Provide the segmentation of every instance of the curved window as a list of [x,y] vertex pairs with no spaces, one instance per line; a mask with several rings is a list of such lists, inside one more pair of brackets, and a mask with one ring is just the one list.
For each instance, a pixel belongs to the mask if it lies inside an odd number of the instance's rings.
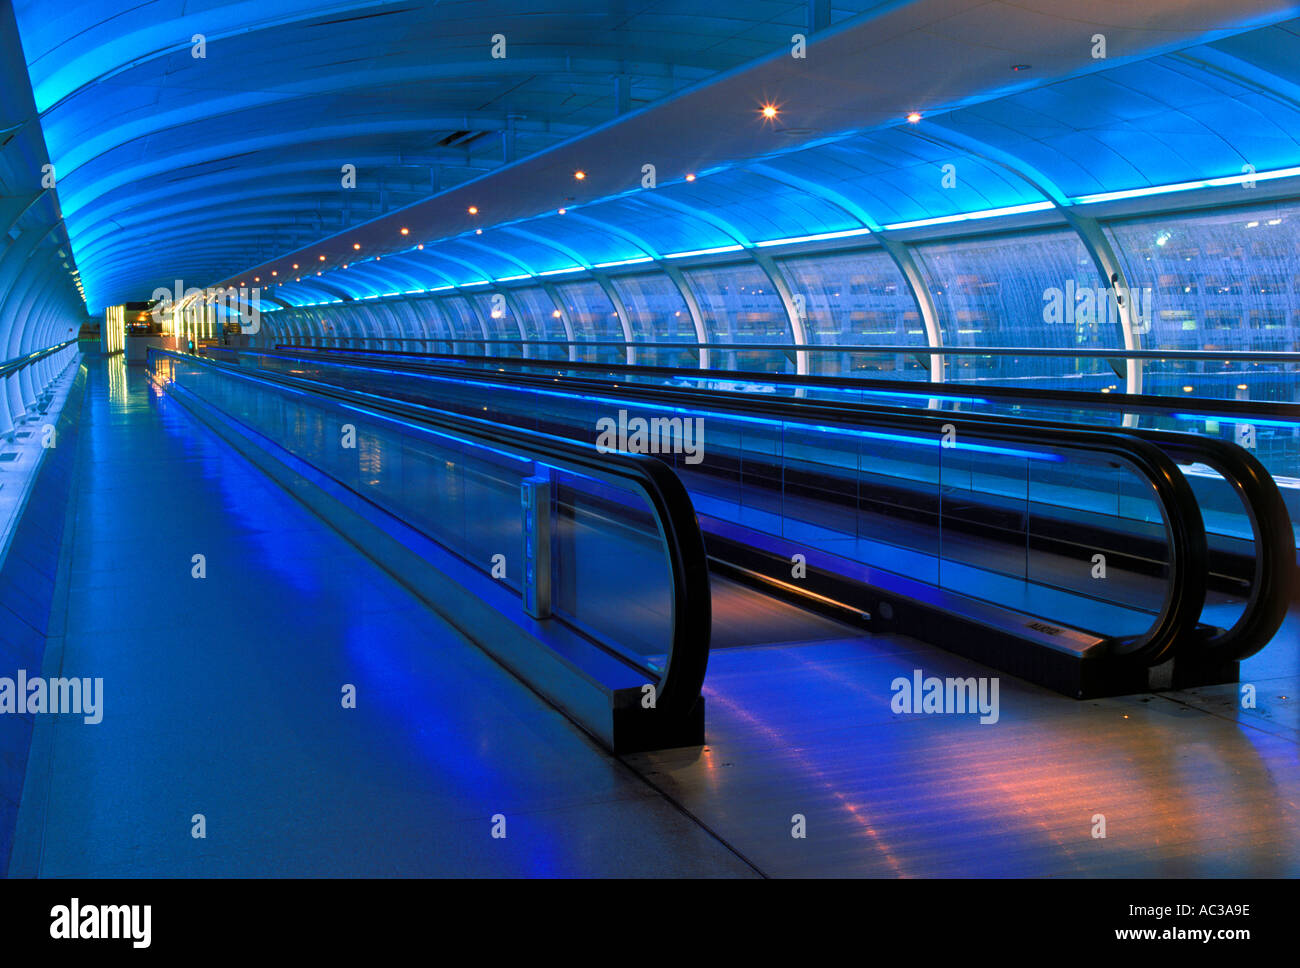
[[[547,291],[540,287],[529,287],[512,291],[511,295],[523,316],[524,328],[530,338],[559,341],[566,341],[570,338],[560,311]],[[526,354],[537,358],[566,360],[570,358],[569,349],[566,345],[532,346]]]
[[310,345],[319,345],[319,338],[324,334],[326,317],[324,312],[317,310],[300,310],[294,324],[299,337],[305,338]]
[[518,341],[521,336],[535,338],[537,334],[518,317],[505,293],[499,290],[476,293],[469,298],[487,330],[489,339],[517,341],[515,342],[488,344],[486,354],[491,355],[517,355],[521,349]]
[[[615,307],[599,283],[593,282],[575,282],[556,286],[556,291],[574,332],[575,339],[608,342],[624,342],[624,332]],[[578,346],[575,359],[586,361],[610,363],[625,363],[625,350],[616,346]]]
[[301,327],[290,310],[277,310],[262,314],[260,331],[251,341],[253,345],[273,348],[278,342],[301,342]]
[[[927,345],[926,331],[909,286],[891,258],[881,250],[833,255],[800,257],[780,261],[779,266],[786,277],[797,308],[802,305],[806,338],[809,343],[868,345]],[[924,380],[930,377],[925,358],[906,354],[834,354],[810,353],[810,373],[872,377],[893,376]]]
[[379,340],[368,345],[380,347],[387,350],[399,350],[404,348],[400,340],[401,334],[401,325],[398,319],[395,304],[376,300],[364,308],[369,315],[372,330]]
[[[789,320],[783,304],[770,279],[757,265],[735,265],[687,270],[684,274],[699,306],[706,333],[711,344],[742,343],[793,344],[793,338]],[[778,372],[793,368],[793,352],[768,352],[748,350],[729,352],[711,351],[710,362],[712,367]]]
[[[926,281],[939,318],[944,346],[997,347],[1124,348],[1118,314],[1086,248],[1074,231],[1060,230],[1017,236],[1004,236],[918,245],[913,254]],[[945,358],[945,379],[957,381],[975,379],[1018,380],[1032,378],[1081,389],[1098,389],[1114,384],[1117,378],[1106,361],[1047,357],[989,357],[949,356]]]
[[507,345],[494,346],[482,344],[481,340],[487,330],[481,323],[473,307],[466,298],[459,296],[449,296],[441,299],[439,305],[451,326],[454,333],[469,342],[457,344],[454,351],[461,354],[484,354],[519,355],[514,347]]
[[452,351],[451,343],[455,335],[439,306],[440,300],[425,296],[411,299],[408,304],[408,312],[413,319],[416,333],[424,338],[424,350],[434,352],[441,350],[445,352]]
[[324,326],[324,336],[329,337],[336,341],[356,334],[353,322],[353,306],[349,304],[343,304],[332,309],[328,316]]
[[[668,276],[663,273],[615,277],[610,281],[624,305],[634,342],[670,343],[674,342],[695,343],[699,341],[690,312],[678,288]],[[639,347],[636,351],[635,361],[646,365],[675,366],[698,369],[698,352],[694,348],[677,350]]]
[[393,317],[401,340],[400,347],[409,350],[424,351],[426,338],[432,328],[422,315],[417,314],[411,300],[401,299],[388,304],[389,310]]
[[[1148,218],[1111,225],[1107,231],[1123,261],[1130,286],[1139,293],[1150,291],[1150,330],[1141,337],[1142,346],[1155,349],[1249,351],[1295,350],[1300,332],[1300,205],[1286,203],[1232,210]],[[1183,395],[1183,386],[1192,386],[1197,394],[1238,397],[1242,388],[1256,399],[1292,399],[1294,378],[1285,364],[1215,361],[1145,361],[1144,390]]]

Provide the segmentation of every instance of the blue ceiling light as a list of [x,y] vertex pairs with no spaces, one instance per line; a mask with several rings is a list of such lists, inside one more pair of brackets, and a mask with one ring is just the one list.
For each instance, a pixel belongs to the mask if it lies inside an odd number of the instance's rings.
[[1250,172],[1183,182],[1092,194],[1073,198],[1072,202],[1083,205],[1214,188],[1236,186],[1256,182],[1300,177],[1300,165],[1262,172]]
[[[643,188],[638,166],[610,182],[640,119],[734,89],[724,85],[761,75],[768,61],[749,62],[755,38],[775,50],[788,42],[788,30],[738,0],[723,0],[726,17],[649,0],[634,29],[589,16],[589,4],[559,0],[521,30],[514,44],[544,52],[558,34],[575,50],[636,49],[647,70],[634,81],[651,105],[612,120],[607,98],[570,98],[575,73],[596,87],[609,79],[605,59],[556,59],[553,70],[486,62],[478,41],[451,41],[436,63],[423,56],[409,38],[444,36],[457,14],[448,5],[416,4],[377,9],[363,0],[346,0],[328,16],[307,0],[215,5],[198,16],[178,0],[102,13],[103,2],[68,0],[55,13],[36,0],[16,0],[17,20],[74,254],[91,307],[146,295],[161,284],[205,285],[244,271],[292,279],[287,262],[361,257],[347,272],[328,271],[328,282],[355,298],[440,290],[467,274],[467,287],[650,263],[871,236],[871,225],[902,232],[1052,211],[1056,204],[1002,161],[1019,160],[1058,189],[1057,203],[1082,206],[1161,197],[1300,178],[1300,114],[1283,106],[1294,80],[1280,67],[1294,60],[1295,11],[1267,13],[1274,26],[1181,27],[1161,34],[1163,47],[1060,72],[1024,51],[1034,70],[1008,90],[1006,61],[986,86],[914,103],[877,104],[868,93],[874,65],[859,57],[862,84],[816,103],[783,87],[754,85],[751,96],[781,104],[776,116],[757,121],[744,100],[734,125],[748,140],[737,140],[715,112],[699,112],[697,123],[727,147],[705,150],[687,133],[662,146],[658,187]],[[842,36],[866,36],[878,20],[896,15],[872,0],[845,0]],[[508,165],[500,115],[482,110],[484,87],[523,102]],[[229,84],[231,64],[284,63],[288,43],[295,53],[285,78],[255,85]],[[1153,25],[1186,13],[1174,0],[1152,0]],[[516,169],[531,172],[524,192],[494,191]],[[908,18],[939,16],[942,3],[911,0]],[[207,57],[192,57],[187,37],[204,32]],[[326,244],[325,236],[360,214],[360,223]],[[356,56],[343,70],[334,58],[344,45]],[[401,229],[425,241],[417,259]],[[355,165],[355,188],[343,185],[345,164]],[[555,162],[549,184],[541,174],[547,157]],[[736,20],[748,31],[744,43],[734,40]],[[914,107],[925,119],[901,123]]]
[[1002,217],[1052,209],[1056,206],[1050,200],[992,209],[988,209],[909,221],[892,223],[882,226],[887,230],[901,230],[967,221]]
[[833,232],[827,232],[787,238],[759,241],[754,243],[756,247],[764,247],[793,245],[815,241],[820,241],[860,236],[870,234],[870,228],[860,228]]

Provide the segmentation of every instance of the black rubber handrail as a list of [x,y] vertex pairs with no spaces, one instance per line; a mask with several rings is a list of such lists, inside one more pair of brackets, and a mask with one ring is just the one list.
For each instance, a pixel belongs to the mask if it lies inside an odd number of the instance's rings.
[[[885,355],[1051,357],[1077,359],[1222,360],[1226,352],[1211,350],[1135,350],[1104,348],[1088,349],[1073,347],[991,347],[913,345],[758,343],[705,343],[681,341],[645,341],[475,337],[466,336],[397,337],[337,337],[315,336],[297,338],[341,343],[346,341],[391,343],[395,342],[554,347],[598,347],[667,350],[680,349],[726,352],[841,353]],[[1300,351],[1231,351],[1226,354],[1241,360],[1264,362],[1300,362]]]
[[55,353],[79,341],[74,338],[44,349],[0,363],[0,377],[6,376]]
[[[1236,623],[1200,641],[1199,647],[1210,661],[1244,659],[1264,648],[1285,620],[1292,598],[1297,570],[1291,517],[1275,480],[1252,453],[1227,441],[1176,432],[1136,428],[1112,427],[1106,430],[1133,435],[1153,442],[1180,463],[1201,463],[1216,470],[1240,498],[1251,526],[1255,550],[1253,575],[1247,600]],[[670,367],[527,360],[492,357],[486,365],[558,371],[579,369],[607,373],[658,376],[735,378],[813,388],[882,389],[897,395],[928,399],[936,393],[951,397],[953,388],[937,389],[945,384],[855,380],[851,378],[751,373],[740,371],[686,371]],[[1123,410],[1125,401],[1142,399],[1128,395],[1090,394],[1080,391],[1038,391],[1019,388],[981,387],[970,395],[1019,403],[1045,398],[1056,402],[1089,403],[1094,409]],[[869,412],[896,407],[859,401],[812,401],[785,397],[763,398],[765,411],[782,402],[806,409],[812,405],[858,409]],[[422,366],[437,366],[438,355],[372,350],[327,350],[330,359],[345,359],[349,353],[390,359],[418,356]],[[664,389],[689,394],[750,396],[741,392],[689,387],[660,388],[652,384],[616,383],[619,392],[640,387],[658,395]],[[980,414],[1032,426],[1073,427],[1069,422],[1017,416]],[[447,375],[465,376],[464,368],[444,368]],[[553,385],[554,377],[520,373]],[[484,363],[483,357],[456,357],[475,364]],[[577,387],[583,378],[566,378],[566,386]],[[605,382],[592,377],[592,386],[606,388]],[[494,371],[484,377],[496,379],[503,374]]]
[[[1300,420],[1300,403],[1175,396],[1166,394],[1138,394],[1045,388],[1010,387],[980,383],[938,383],[915,380],[894,380],[849,376],[797,374],[726,368],[687,369],[665,365],[611,363],[400,350],[312,346],[301,344],[276,344],[277,350],[288,350],[397,356],[461,361],[492,366],[553,367],[599,373],[627,373],[658,376],[732,379],[797,387],[872,390],[902,395],[986,398],[1012,403],[1047,402],[1124,412],[1141,411],[1167,414],[1173,401],[1180,401],[1179,410],[1206,416],[1261,416]],[[669,349],[683,344],[661,343],[658,348]],[[1215,354],[1213,359],[1222,359],[1224,354]]]
[[[1129,434],[1064,427],[1025,426],[1027,422],[952,414],[935,415],[901,408],[875,410],[827,408],[810,418],[811,410],[789,411],[796,420],[828,418],[848,427],[895,430],[941,437],[943,424],[950,423],[977,438],[1013,444],[1037,443],[1059,450],[1120,458],[1151,484],[1165,524],[1169,553],[1169,573],[1165,599],[1155,621],[1145,633],[1116,641],[1115,655],[1153,666],[1169,658],[1177,644],[1194,639],[1206,596],[1207,544],[1200,510],[1190,485],[1170,457],[1154,444]],[[461,380],[478,376],[485,381],[506,375],[519,383],[555,388],[556,378],[520,374],[482,373],[447,367],[437,374]],[[734,409],[773,418],[770,398],[757,403],[751,394],[735,394]],[[238,350],[230,352],[255,356],[275,356],[263,351]],[[640,391],[645,385],[629,385]]]
[[[711,629],[712,592],[703,538],[690,496],[672,468],[652,457],[632,454],[600,455],[589,445],[415,404],[331,386],[283,374],[249,368],[151,346],[147,351],[150,369],[156,357],[171,357],[190,365],[208,366],[240,380],[275,385],[322,397],[353,408],[451,432],[491,447],[517,447],[542,461],[577,468],[581,473],[630,485],[645,496],[656,517],[667,550],[673,590],[672,636],[656,695],[656,707],[672,715],[684,715],[692,709],[701,692],[707,667]],[[609,651],[621,661],[629,661],[621,652]]]

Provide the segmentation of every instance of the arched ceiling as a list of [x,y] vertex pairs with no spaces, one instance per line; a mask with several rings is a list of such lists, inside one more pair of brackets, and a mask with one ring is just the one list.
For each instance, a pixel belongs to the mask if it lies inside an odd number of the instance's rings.
[[[484,174],[769,52],[806,25],[809,3],[777,0],[714,0],[708,4],[663,0],[524,3],[502,0],[376,2],[372,0],[156,0],[140,3],[16,0],[17,20],[44,133],[58,174],[58,192],[92,307],[138,298],[176,278],[205,283]],[[833,0],[820,15],[830,24],[880,5],[879,0]],[[343,188],[342,165],[356,165],[356,188]],[[505,37],[504,57],[493,57],[494,36]]]
[[[831,77],[866,77],[873,53],[858,42],[898,16],[912,20],[885,38],[912,37],[921,2],[834,30],[808,48],[815,67],[804,71],[781,57],[722,78],[617,124],[595,131],[495,174],[255,268],[232,282],[275,282],[275,299],[292,305],[329,300],[293,281],[309,266],[350,297],[507,278],[522,270],[539,276],[567,268],[730,248],[751,248],[812,235],[895,233],[976,213],[1084,208],[1115,195],[1150,195],[1149,208],[1165,203],[1168,188],[1211,179],[1230,180],[1252,170],[1275,191],[1300,193],[1300,22],[1293,7],[1258,8],[1234,28],[1204,29],[1212,10],[1177,35],[1168,21],[1156,47],[1116,47],[1113,29],[1106,59],[1090,58],[1092,27],[1062,20],[1052,33],[1039,24],[1040,43],[1053,50],[1073,36],[1082,52],[1070,62],[1032,59],[963,65],[944,75],[951,92],[934,83],[925,94],[905,101],[896,77],[877,94],[830,86]],[[779,120],[767,126],[754,118],[746,86],[781,104]],[[981,31],[949,26],[947,39],[922,38],[932,51],[987,39]],[[650,191],[637,184],[640,157],[659,161],[659,183]],[[655,129],[683,132],[672,144],[637,154],[632,145],[650,143]],[[403,273],[404,281],[378,275],[380,265]],[[571,182],[576,167],[590,173],[580,187]],[[901,117],[909,107],[923,114],[916,124]],[[480,217],[466,216],[468,203],[481,207]],[[835,131],[852,117],[861,125]],[[970,74],[959,86],[950,75]]]
[[[156,287],[277,282],[274,299],[290,304],[414,290],[825,233],[861,232],[1015,206],[1052,207],[1107,193],[1300,165],[1297,6],[1272,0],[1112,0],[984,0],[621,2],[378,2],[163,0],[129,5],[16,0],[17,19],[44,137],[58,174],[58,199],[91,308],[148,296]],[[807,57],[791,57],[791,36],[809,32]],[[764,102],[780,105],[778,118],[764,123],[755,110]],[[951,188],[934,176],[947,163],[958,173]],[[343,186],[342,166],[356,165],[356,188]],[[646,163],[656,165],[658,184],[642,187]],[[491,56],[495,35],[505,37],[505,58]],[[1105,35],[1106,57],[1096,57],[1096,34]]]

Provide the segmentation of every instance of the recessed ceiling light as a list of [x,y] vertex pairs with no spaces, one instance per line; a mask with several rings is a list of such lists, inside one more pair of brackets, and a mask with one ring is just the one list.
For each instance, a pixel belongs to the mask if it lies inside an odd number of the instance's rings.
[[906,118],[907,121],[914,124],[919,122],[923,118],[920,112],[913,111],[908,114]]

